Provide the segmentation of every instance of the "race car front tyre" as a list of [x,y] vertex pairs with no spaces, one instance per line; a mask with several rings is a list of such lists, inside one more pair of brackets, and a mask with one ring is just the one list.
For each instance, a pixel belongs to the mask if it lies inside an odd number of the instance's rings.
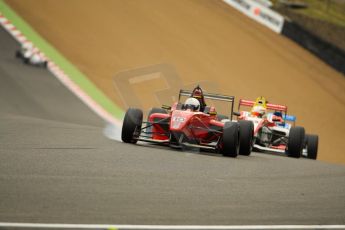
[[307,158],[316,160],[317,159],[318,145],[318,135],[314,135],[308,134],[306,136],[306,142],[307,154]]
[[297,126],[291,128],[289,133],[288,144],[287,153],[289,157],[298,158],[300,158],[302,154],[304,144],[305,136],[305,129],[302,127]]
[[223,134],[220,145],[220,152],[221,152],[223,156],[232,157],[237,157],[237,156],[239,152],[239,124],[236,122],[225,122],[224,125],[223,130]]
[[134,108],[129,108],[126,113],[124,119],[123,124],[121,137],[123,142],[127,143],[131,143],[135,144],[141,132],[141,127],[143,118],[143,114],[142,110]]
[[248,156],[251,154],[253,146],[253,145],[254,125],[252,121],[242,120],[240,120],[239,123],[239,139],[240,143],[239,154]]
[[147,117],[147,123],[148,121],[147,125],[150,126],[146,128],[146,136],[153,138],[152,137],[152,127],[150,123],[149,124],[149,119],[150,115],[154,114],[155,113],[160,113],[167,114],[167,111],[165,109],[161,108],[153,107],[149,112],[148,116]]

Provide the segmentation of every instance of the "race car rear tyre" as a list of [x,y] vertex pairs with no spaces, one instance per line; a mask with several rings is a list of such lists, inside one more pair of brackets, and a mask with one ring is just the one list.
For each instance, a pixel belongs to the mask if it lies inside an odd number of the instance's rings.
[[318,135],[314,135],[308,134],[306,136],[306,142],[307,154],[307,158],[316,160],[317,159],[318,145]]
[[305,129],[302,127],[297,126],[291,128],[289,133],[288,144],[287,153],[289,157],[300,158],[302,154],[303,146],[304,148],[305,133]]
[[15,57],[18,58],[22,58],[22,54],[18,49],[15,54]]
[[218,116],[217,114],[217,118],[220,122],[221,121],[225,119],[229,119],[229,117],[228,116],[219,114]]
[[221,152],[223,156],[232,157],[237,157],[239,152],[239,124],[236,122],[225,122],[224,125],[223,130],[223,134],[221,142],[220,152]]
[[[160,113],[167,114],[167,111],[165,109],[161,108],[159,108],[153,107],[149,112],[148,116],[147,117],[147,123],[148,121],[147,125],[150,125],[149,120],[150,115],[154,114],[155,113]],[[146,128],[147,136],[152,138],[152,133],[149,132],[152,132],[152,126],[150,126]]]
[[48,64],[47,60],[46,62],[45,60],[42,64],[42,67],[47,68]]
[[166,110],[162,108],[157,108],[155,107],[151,109],[148,115],[148,119],[150,115],[154,113],[160,113],[167,114],[167,111]]
[[239,123],[239,140],[240,145],[239,154],[248,156],[251,154],[253,146],[253,145],[254,125],[252,121],[242,120],[240,120]]
[[142,110],[134,108],[129,108],[126,113],[124,118],[121,137],[123,142],[128,143],[134,143],[134,145],[137,141],[136,137],[139,137],[141,131],[141,127],[143,118],[143,114]]

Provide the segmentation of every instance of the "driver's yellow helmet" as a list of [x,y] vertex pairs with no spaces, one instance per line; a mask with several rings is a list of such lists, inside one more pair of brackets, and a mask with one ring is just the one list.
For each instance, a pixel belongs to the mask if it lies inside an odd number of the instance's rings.
[[262,117],[266,112],[267,106],[267,102],[265,98],[261,96],[256,99],[251,111],[251,113],[253,116]]
[[267,108],[267,102],[265,98],[261,96],[257,98],[256,98],[254,106],[261,106],[265,108],[266,110]]

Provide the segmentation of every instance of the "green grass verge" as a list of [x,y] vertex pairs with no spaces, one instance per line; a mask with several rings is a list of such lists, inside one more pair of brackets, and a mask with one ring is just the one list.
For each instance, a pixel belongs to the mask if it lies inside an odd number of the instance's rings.
[[[308,7],[299,9],[292,9],[295,13],[302,14],[315,19],[328,22],[342,27],[345,27],[345,1],[343,0],[288,0],[291,2],[299,2],[306,3]],[[273,0],[274,4],[279,4],[279,0]]]
[[299,10],[295,11],[313,18],[329,22],[333,24],[335,24],[339,26],[345,27],[345,4],[337,1],[331,0],[309,0],[305,2],[307,2],[309,7],[304,9]]
[[122,109],[115,104],[99,89],[81,72],[58,51],[35,31],[32,27],[28,24],[18,15],[2,0],[0,0],[0,12],[8,19],[31,41],[51,60],[57,64],[71,79],[74,82],[83,90],[94,100],[101,106],[116,118],[122,119],[124,113]]

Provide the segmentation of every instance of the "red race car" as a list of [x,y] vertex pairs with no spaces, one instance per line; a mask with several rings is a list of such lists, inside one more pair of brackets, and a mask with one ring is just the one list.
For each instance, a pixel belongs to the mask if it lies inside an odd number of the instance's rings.
[[[239,154],[244,155],[250,155],[252,148],[254,124],[250,121],[232,121],[234,101],[234,97],[216,94],[207,93],[203,94],[203,102],[207,99],[214,100],[224,103],[229,103],[231,112],[229,117],[217,114],[215,107],[205,105],[200,111],[200,103],[196,99],[192,97],[193,91],[184,90],[180,90],[179,95],[179,100],[171,106],[164,106],[161,108],[153,108],[149,113],[147,121],[143,122],[143,111],[136,108],[129,108],[126,113],[123,123],[122,132],[122,141],[128,143],[136,143],[140,141],[156,143],[173,147],[178,147],[197,148],[216,151],[226,156],[235,157]],[[181,103],[181,97],[190,97],[183,103]]]

